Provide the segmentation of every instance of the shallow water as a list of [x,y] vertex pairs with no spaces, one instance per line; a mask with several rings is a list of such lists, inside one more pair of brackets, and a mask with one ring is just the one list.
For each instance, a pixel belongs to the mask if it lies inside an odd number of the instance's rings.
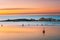
[[[20,22],[0,22],[0,36],[0,40],[60,40],[60,22],[55,22],[41,21],[30,22],[24,21],[25,22],[22,21]],[[37,16],[0,16],[0,21],[2,20],[13,19],[19,19],[21,18],[32,19],[30,18],[35,19],[39,19],[43,17],[45,18],[49,18],[60,19],[60,16],[41,16],[35,15]],[[45,34],[42,33],[44,32],[42,32],[45,27]],[[21,25],[24,24],[24,26]],[[44,25],[41,25],[42,24]],[[2,25],[4,26],[1,26]]]
[[[38,27],[34,26],[30,27],[26,26],[27,27],[23,26],[25,27],[19,26],[14,26],[16,27],[12,26],[7,26],[5,27],[0,27],[0,40],[60,40],[60,26],[36,26]],[[46,32],[43,36],[42,30],[43,32],[43,27],[45,27],[45,30]]]
[[53,22],[41,21],[36,21],[34,22],[30,21],[26,22],[28,21],[22,21],[20,22],[0,22],[0,26],[1,24],[4,25],[15,25],[15,26],[24,24],[26,26],[30,25],[31,26],[38,26],[36,25],[40,26],[42,23],[45,27],[45,25],[49,25],[60,26],[60,22]]

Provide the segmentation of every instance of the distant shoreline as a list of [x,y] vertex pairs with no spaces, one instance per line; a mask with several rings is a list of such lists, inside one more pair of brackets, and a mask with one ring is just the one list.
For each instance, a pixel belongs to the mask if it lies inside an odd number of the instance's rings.
[[60,19],[49,18],[45,18],[43,17],[37,20],[35,19],[13,19],[1,20],[0,22],[15,22],[24,21],[28,21],[26,22],[31,21],[33,21],[31,22],[36,21],[42,21],[53,22],[60,22]]

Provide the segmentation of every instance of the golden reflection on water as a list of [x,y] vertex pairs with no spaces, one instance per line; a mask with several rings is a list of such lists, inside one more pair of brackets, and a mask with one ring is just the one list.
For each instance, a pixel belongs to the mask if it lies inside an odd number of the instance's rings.
[[[45,38],[49,40],[54,40],[55,38],[56,36],[58,40],[60,36],[60,27],[54,26],[49,27],[51,26],[47,27],[49,26],[46,27],[46,26],[38,26],[26,27],[22,27],[14,26],[16,27],[10,26],[8,27],[0,27],[0,40],[45,40],[42,38],[46,37]],[[43,28],[44,27],[45,27],[45,30],[46,32],[44,37],[43,36],[43,32],[42,34]],[[53,37],[54,39],[52,39]],[[51,39],[51,37],[52,37],[52,38]]]

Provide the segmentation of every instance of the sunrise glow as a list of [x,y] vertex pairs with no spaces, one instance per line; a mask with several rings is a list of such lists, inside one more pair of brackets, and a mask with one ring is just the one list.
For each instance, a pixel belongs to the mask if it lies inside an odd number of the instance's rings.
[[[47,12],[49,13],[50,12],[59,12],[58,14],[60,15],[60,5],[59,6],[60,0],[0,0],[0,15],[18,15],[25,14],[26,13],[30,15],[30,13],[34,14],[34,13],[39,15],[40,14],[42,13],[43,14]],[[48,13],[48,15],[49,15],[49,14]]]

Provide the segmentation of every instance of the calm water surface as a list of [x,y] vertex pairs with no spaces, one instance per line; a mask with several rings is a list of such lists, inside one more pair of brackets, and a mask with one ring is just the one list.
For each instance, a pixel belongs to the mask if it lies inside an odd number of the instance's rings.
[[[60,40],[60,22],[51,22],[41,21],[35,22],[37,21],[33,22],[29,22],[25,21],[24,22],[22,21],[20,22],[0,22],[0,36],[0,40]],[[17,19],[22,18],[27,18],[32,19],[30,18],[37,19],[38,19],[42,17],[49,18],[51,18],[60,19],[60,16],[0,16],[0,20],[13,19],[19,18]],[[44,36],[42,32],[44,27],[45,27],[45,28],[46,34],[45,32]],[[45,26],[42,26],[40,25],[43,24]],[[24,24],[23,28],[22,25],[22,24]],[[2,24],[4,26],[1,27]],[[18,31],[18,29],[19,29],[19,30]],[[20,32],[21,31],[23,32]]]
[[[21,27],[23,29],[23,31],[25,30],[25,32],[20,32],[20,31],[22,31],[21,28],[19,32],[15,32],[15,31],[13,32],[10,31],[10,32],[0,32],[0,40],[60,40],[60,26],[38,26],[38,27],[34,27],[34,26],[33,27]],[[10,29],[11,30],[13,31],[15,28],[20,28],[20,26],[16,26],[14,27],[12,26],[12,27],[10,27],[10,28],[12,28],[12,29]],[[45,27],[45,31],[46,31],[45,35],[43,35],[42,30],[43,30],[43,27]],[[2,31],[4,29],[5,30],[4,28],[6,27],[2,27]],[[8,29],[9,29],[9,27],[7,26]],[[1,31],[1,28],[0,28],[0,31]],[[12,27],[13,27],[13,28]],[[12,29],[13,29],[13,30]],[[31,31],[32,30],[32,31]],[[26,32],[27,31],[27,32]]]

